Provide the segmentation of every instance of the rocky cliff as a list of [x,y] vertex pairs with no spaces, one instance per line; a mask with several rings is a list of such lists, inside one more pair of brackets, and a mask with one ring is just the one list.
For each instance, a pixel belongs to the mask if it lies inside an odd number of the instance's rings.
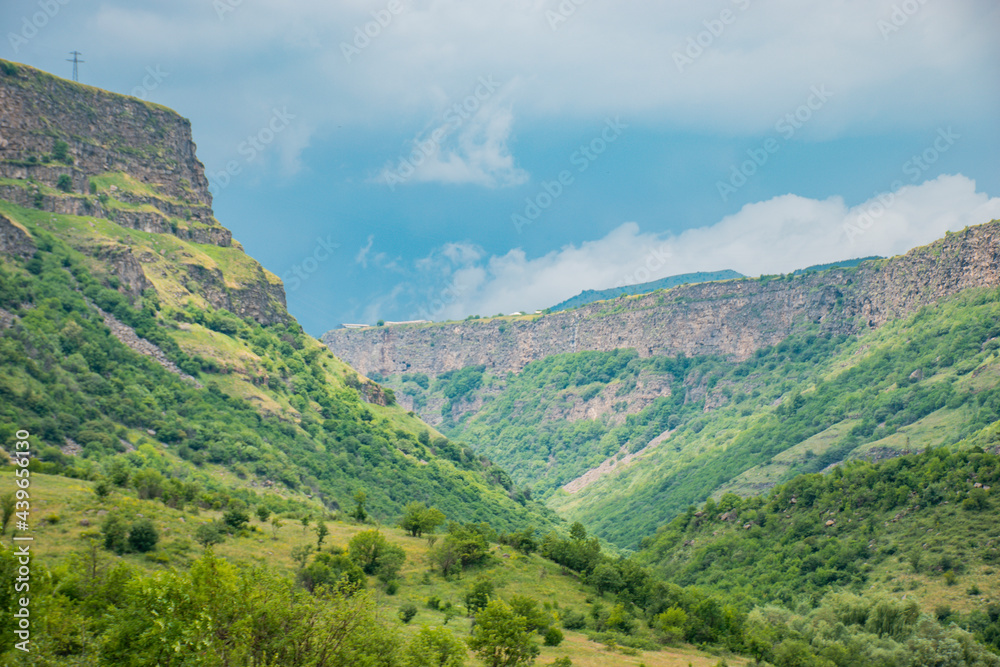
[[[182,302],[193,296],[197,303],[225,309],[263,323],[288,320],[282,283],[245,254],[230,232],[215,219],[203,165],[197,158],[189,121],[166,107],[61,79],[27,66],[0,60],[0,200],[23,211],[43,211],[72,218],[77,248],[101,262],[120,280],[123,290],[133,296],[154,287],[167,302]],[[10,225],[0,225],[3,246],[11,245],[17,235]],[[140,235],[98,226],[98,220],[107,220],[119,230],[135,230]]]
[[719,354],[743,360],[760,348],[775,344],[796,331],[811,326],[838,333],[857,333],[906,315],[940,298],[968,288],[1000,285],[1000,222],[994,221],[955,234],[895,258],[865,262],[857,267],[802,274],[686,285],[636,297],[626,297],[590,304],[574,311],[533,317],[505,318],[424,325],[405,325],[329,331],[322,339],[334,353],[365,374],[391,375],[403,372],[422,372],[434,375],[472,365],[483,365],[495,372],[516,372],[532,361],[562,352],[635,348],[641,356]]

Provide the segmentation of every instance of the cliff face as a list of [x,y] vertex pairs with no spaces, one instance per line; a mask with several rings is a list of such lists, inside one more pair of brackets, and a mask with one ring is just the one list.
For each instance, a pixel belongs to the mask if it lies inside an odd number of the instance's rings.
[[591,304],[573,311],[522,319],[498,319],[426,325],[407,325],[327,332],[322,339],[333,352],[363,373],[389,375],[405,372],[422,372],[434,375],[472,365],[484,365],[495,372],[517,372],[530,362],[557,353],[635,348],[641,356],[719,354],[743,360],[760,348],[773,345],[805,326],[817,325],[824,331],[853,334],[908,314],[940,298],[968,288],[1000,285],[1000,222],[994,221],[952,235],[899,257],[862,263],[859,267],[777,278],[748,279],[689,285],[637,297],[627,297]]
[[[76,247],[105,265],[121,280],[122,290],[133,297],[152,286],[168,301],[184,302],[187,298],[266,323],[288,320],[284,290],[279,280],[245,254],[230,232],[215,219],[203,165],[197,158],[189,121],[164,107],[58,78],[26,66],[0,60],[0,199],[21,209],[38,210],[75,218]],[[110,233],[94,224],[103,219],[124,230],[133,230],[142,234]],[[156,240],[156,235],[171,237],[177,241]],[[172,249],[175,262],[165,261]]]
[[66,141],[78,175],[94,175],[106,172],[126,172],[142,182],[154,184],[167,196],[210,207],[211,199],[203,166],[196,156],[189,121],[164,107],[58,78],[26,66],[5,64],[0,77],[0,148],[0,176],[11,178],[34,178],[42,182],[53,182],[64,171],[47,165],[31,163],[29,159],[51,153],[55,139]]

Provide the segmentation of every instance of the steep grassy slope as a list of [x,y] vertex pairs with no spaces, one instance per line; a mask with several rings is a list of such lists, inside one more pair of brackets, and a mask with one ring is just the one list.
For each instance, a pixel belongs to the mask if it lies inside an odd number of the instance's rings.
[[954,442],[982,431],[980,443],[991,447],[996,436],[987,428],[1000,418],[1000,291],[974,289],[858,338],[812,334],[794,336],[737,364],[715,357],[641,357],[629,350],[558,355],[528,365],[522,373],[499,378],[475,367],[431,379],[414,373],[389,379],[398,393],[427,408],[440,405],[445,433],[470,443],[508,469],[516,483],[531,484],[533,492],[569,518],[581,520],[602,536],[624,546],[636,546],[642,538],[692,504],[731,489],[743,495],[759,493],[797,473],[817,471],[850,457],[877,458]]
[[[393,513],[413,498],[435,503],[459,518],[491,520],[503,525],[526,521],[535,514],[509,498],[509,489],[486,479],[490,467],[468,452],[457,450],[391,401],[381,388],[356,374],[293,323],[262,325],[172,293],[167,271],[162,283],[130,301],[119,280],[84,253],[94,243],[163,246],[192,261],[198,260],[199,244],[136,230],[122,230],[102,220],[26,210],[4,204],[8,216],[30,233],[38,249],[30,258],[3,262],[1,307],[10,315],[0,340],[4,352],[0,383],[5,397],[1,430],[6,440],[20,427],[31,431],[42,461],[74,475],[91,477],[124,451],[147,444],[168,455],[158,472],[179,479],[207,463],[223,464],[254,487],[278,485],[336,508],[364,488],[373,513]],[[131,326],[134,341],[159,346],[159,357],[174,366],[174,372],[109,335],[108,318],[97,309],[119,320],[111,324],[119,334]],[[453,459],[435,455],[435,447],[449,452]],[[159,300],[161,292],[172,296],[172,305]]]

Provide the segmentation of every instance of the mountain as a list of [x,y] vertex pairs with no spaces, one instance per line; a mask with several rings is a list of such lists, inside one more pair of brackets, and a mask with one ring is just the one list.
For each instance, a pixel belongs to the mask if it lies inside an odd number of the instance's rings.
[[553,523],[552,514],[518,497],[506,473],[470,451],[459,448],[396,404],[391,393],[358,374],[305,333],[286,310],[282,282],[250,257],[215,218],[202,165],[197,159],[188,121],[164,107],[59,79],[25,66],[4,62],[0,72],[0,115],[3,119],[0,165],[0,327],[4,352],[0,376],[0,430],[6,442],[18,428],[31,431],[43,471],[88,478],[117,461],[137,475],[148,470],[171,482],[190,479],[222,495],[234,485],[244,499],[271,489],[306,506],[337,509],[364,490],[369,513],[388,520],[414,499],[435,505],[457,521],[488,520],[500,527]]
[[[749,665],[950,664],[1000,666],[990,647],[998,647],[993,486],[998,481],[1000,296],[996,284],[996,223],[965,231],[904,258],[794,277],[688,285],[539,318],[505,318],[445,327],[389,326],[350,339],[452,345],[476,331],[489,363],[469,364],[469,350],[435,350],[409,369],[389,356],[369,368],[394,389],[365,377],[304,332],[285,308],[282,283],[247,255],[215,217],[187,121],[167,109],[0,61],[0,437],[0,536],[30,541],[0,541],[0,650],[3,662],[92,665],[463,665],[471,647],[483,661],[511,653],[560,665]],[[569,321],[579,345],[488,355],[558,333]],[[968,582],[964,599],[940,590]],[[920,577],[900,577],[901,555]],[[903,583],[921,602],[897,597]],[[675,338],[651,344],[674,325]],[[566,529],[562,516],[583,519]]]
[[[679,287],[657,295],[589,305],[572,313],[580,330],[614,332],[602,339],[588,338],[591,347],[620,345],[619,349],[553,353],[512,367],[514,356],[435,374],[435,368],[461,365],[462,354],[478,355],[468,341],[482,341],[482,323],[423,326],[382,332],[384,343],[361,361],[412,349],[421,336],[434,342],[400,365],[408,370],[382,378],[405,404],[452,437],[491,457],[567,519],[581,521],[600,536],[629,549],[694,503],[732,490],[741,495],[759,494],[799,473],[816,471],[850,458],[883,458],[976,436],[982,446],[996,446],[993,425],[1000,417],[998,377],[1000,223],[992,222],[953,235],[901,257],[818,273]],[[572,314],[557,314],[518,322],[508,322],[504,343],[554,330]],[[663,342],[649,332],[666,320],[673,321],[673,337]],[[365,330],[327,338],[328,344],[370,336]],[[650,323],[636,330],[635,320]]]
[[681,285],[735,279],[745,277],[741,274],[732,270],[692,273],[667,277],[654,281],[638,284],[599,290],[585,290],[579,294],[548,309],[551,313],[576,308],[597,301],[609,300],[624,295],[636,295],[649,293],[662,289],[667,289]]
[[495,373],[519,372],[530,363],[558,353],[634,349],[641,357],[718,354],[734,360],[746,359],[759,349],[778,344],[792,334],[817,328],[822,333],[856,335],[912,313],[921,307],[971,287],[994,286],[1000,283],[1000,223],[975,226],[902,256],[818,272],[685,285],[645,295],[624,296],[559,313],[474,320],[457,323],[419,324],[328,331],[321,339],[337,355],[366,375],[390,376],[410,372],[434,375],[480,365]]

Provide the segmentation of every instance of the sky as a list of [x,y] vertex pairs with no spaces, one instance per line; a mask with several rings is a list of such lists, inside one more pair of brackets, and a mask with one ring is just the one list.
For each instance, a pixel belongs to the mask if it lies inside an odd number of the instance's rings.
[[419,319],[441,320],[543,309],[585,290],[643,282],[681,273],[730,269],[755,277],[859,256],[899,254],[966,226],[1000,218],[1000,5],[992,0],[704,0],[699,2],[576,0],[165,0],[5,0],[0,7],[1,57],[70,77],[69,51],[81,51],[80,81],[169,106],[188,118],[211,185],[216,216],[257,260],[285,281],[289,309],[314,336],[342,324]]

